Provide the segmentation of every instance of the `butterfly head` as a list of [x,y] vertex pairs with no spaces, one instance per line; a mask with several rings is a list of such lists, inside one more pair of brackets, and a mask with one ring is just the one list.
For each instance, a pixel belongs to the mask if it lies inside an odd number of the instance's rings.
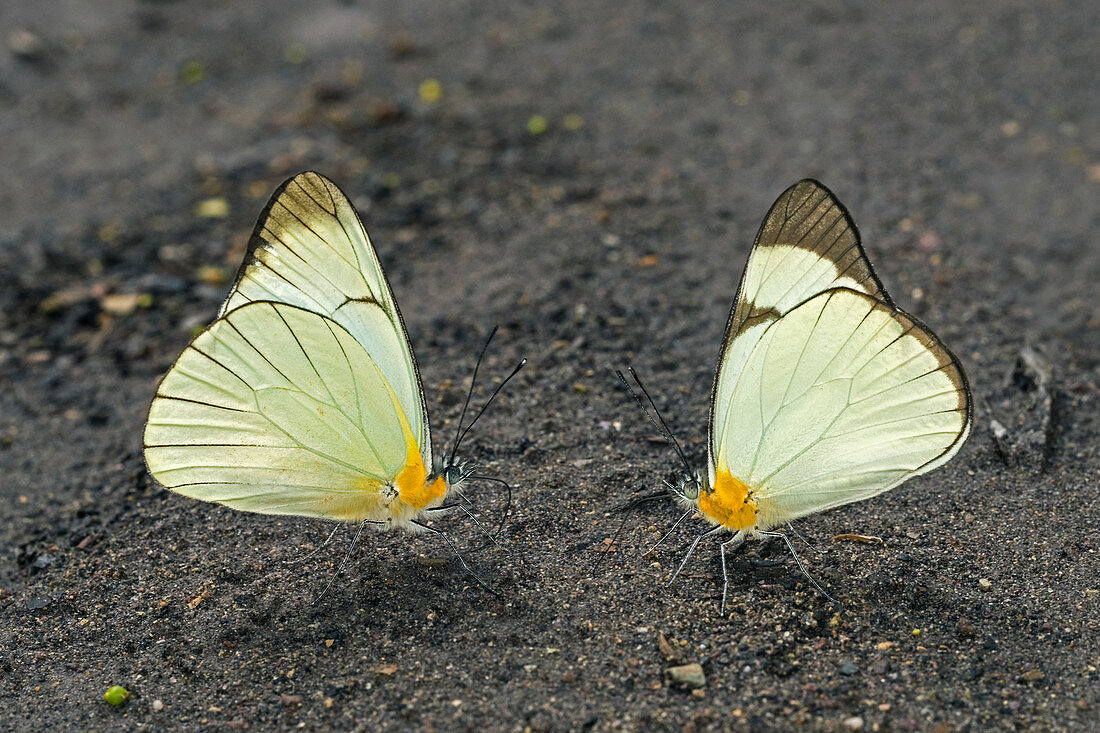
[[693,505],[697,502],[699,497],[703,490],[703,484],[701,475],[697,472],[681,472],[672,483],[667,483],[668,487],[679,501],[684,504]]
[[433,474],[442,478],[449,489],[454,489],[467,480],[476,470],[475,464],[471,461],[460,459],[446,453],[441,459],[437,459],[436,463],[433,467]]

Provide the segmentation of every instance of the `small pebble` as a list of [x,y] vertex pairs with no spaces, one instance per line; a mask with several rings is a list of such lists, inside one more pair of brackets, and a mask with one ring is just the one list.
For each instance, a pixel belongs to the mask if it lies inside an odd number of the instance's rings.
[[161,711],[164,707],[164,703],[159,699],[155,699],[152,704],[153,711]]
[[425,79],[419,86],[418,91],[421,101],[430,104],[435,104],[441,100],[443,93],[442,84],[438,80],[432,79]]
[[839,671],[842,675],[849,676],[857,674],[859,671],[859,667],[854,663],[850,661],[845,661],[839,666]]
[[548,121],[544,116],[538,115],[530,117],[527,123],[527,130],[530,135],[535,136],[540,135],[546,132],[548,128]]
[[658,637],[658,648],[662,656],[666,662],[672,662],[676,661],[677,654],[673,646],[669,641],[663,632],[659,632]]
[[13,54],[27,61],[37,61],[45,57],[45,45],[39,36],[25,29],[13,31],[8,37],[8,45]]
[[956,629],[959,635],[963,637],[973,637],[976,633],[976,628],[972,621],[962,616],[958,621],[956,625]]
[[26,608],[29,610],[39,610],[45,608],[53,602],[53,598],[48,595],[29,597],[25,602]]
[[706,680],[702,667],[697,663],[694,663],[685,665],[667,668],[665,672],[666,677],[672,685],[682,686],[694,689],[700,689],[706,686]]
[[1021,680],[1029,682],[1035,682],[1043,680],[1045,677],[1044,673],[1038,669],[1030,669],[1022,674],[1020,678]]
[[857,716],[847,718],[842,722],[847,729],[855,731],[862,730],[864,726],[864,722],[862,718]]
[[978,582],[979,587],[982,592],[987,592],[991,590],[993,585],[991,580],[987,578],[981,578]]

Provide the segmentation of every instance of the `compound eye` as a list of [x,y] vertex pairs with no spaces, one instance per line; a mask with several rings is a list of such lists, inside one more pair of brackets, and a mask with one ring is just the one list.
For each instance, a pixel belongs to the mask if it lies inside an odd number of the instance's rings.
[[698,481],[692,478],[685,479],[682,485],[682,492],[685,497],[692,500],[697,499],[700,493],[700,487]]
[[458,461],[453,464],[447,465],[444,467],[442,475],[449,486],[453,486],[458,483],[462,482],[468,478],[472,472],[473,466],[467,462]]

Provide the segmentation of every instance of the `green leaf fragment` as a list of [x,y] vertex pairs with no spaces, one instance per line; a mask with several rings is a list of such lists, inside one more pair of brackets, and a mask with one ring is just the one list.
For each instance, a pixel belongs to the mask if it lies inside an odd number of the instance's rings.
[[127,701],[131,694],[128,690],[121,686],[115,685],[108,688],[104,695],[104,699],[113,706],[121,706]]

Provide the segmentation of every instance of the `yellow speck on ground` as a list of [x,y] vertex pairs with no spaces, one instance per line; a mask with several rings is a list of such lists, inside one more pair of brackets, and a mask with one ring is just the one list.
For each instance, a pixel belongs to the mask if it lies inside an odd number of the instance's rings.
[[562,123],[563,128],[569,131],[575,131],[580,129],[584,126],[585,122],[584,118],[580,115],[575,113],[570,113],[563,116]]
[[420,100],[425,103],[432,104],[439,102],[443,94],[442,84],[437,79],[426,79],[420,83],[418,91]]
[[539,115],[535,115],[530,117],[527,123],[527,130],[530,135],[537,136],[543,134],[548,130],[548,120],[543,116]]
[[228,216],[230,209],[228,201],[220,196],[201,200],[196,206],[195,211],[197,217],[204,218],[224,218]]

